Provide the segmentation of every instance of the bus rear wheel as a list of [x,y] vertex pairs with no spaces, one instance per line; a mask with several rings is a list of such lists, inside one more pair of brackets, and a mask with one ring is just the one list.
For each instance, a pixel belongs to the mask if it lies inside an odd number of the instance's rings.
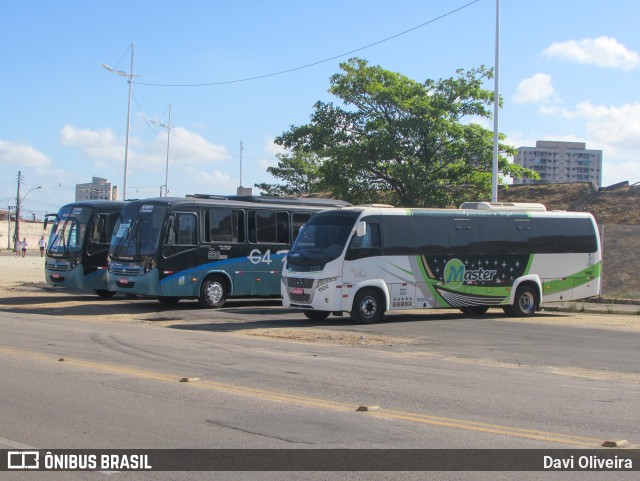
[[485,314],[488,310],[489,306],[467,306],[459,308],[464,314],[478,316]]
[[353,321],[360,324],[375,323],[381,321],[384,317],[384,312],[383,303],[380,295],[375,289],[365,289],[359,290],[354,299],[352,310],[350,314]]
[[208,308],[220,308],[225,304],[227,297],[227,284],[221,277],[215,276],[206,278],[202,284],[198,300],[201,307]]
[[313,321],[320,321],[324,320],[329,317],[330,313],[332,312],[328,311],[304,310],[306,311],[303,312],[306,318]]
[[161,304],[168,305],[173,305],[177,304],[180,300],[180,298],[179,297],[167,296],[162,296],[157,298],[157,299]]
[[535,314],[539,306],[539,295],[536,289],[530,285],[525,284],[518,287],[514,300],[514,304],[505,309],[506,313],[516,317],[529,317]]

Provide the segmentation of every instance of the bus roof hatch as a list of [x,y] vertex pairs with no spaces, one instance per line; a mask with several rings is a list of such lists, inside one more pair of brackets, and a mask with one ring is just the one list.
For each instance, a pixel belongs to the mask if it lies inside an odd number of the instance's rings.
[[459,208],[462,209],[487,210],[501,210],[524,211],[547,211],[546,207],[540,203],[525,203],[493,202],[466,202],[461,204]]

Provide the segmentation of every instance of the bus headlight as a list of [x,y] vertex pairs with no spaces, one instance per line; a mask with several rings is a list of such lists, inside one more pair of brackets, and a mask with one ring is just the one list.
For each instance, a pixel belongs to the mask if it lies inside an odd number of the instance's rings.
[[338,280],[338,277],[332,277],[328,278],[320,279],[318,282],[317,288],[320,288],[325,285],[335,281]]

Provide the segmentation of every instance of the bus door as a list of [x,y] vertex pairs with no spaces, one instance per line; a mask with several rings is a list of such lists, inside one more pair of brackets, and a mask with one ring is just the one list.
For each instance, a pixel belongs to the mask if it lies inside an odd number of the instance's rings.
[[204,217],[204,243],[200,248],[200,264],[206,267],[206,272],[216,272],[231,280],[232,284],[230,294],[234,296],[247,296],[251,294],[251,288],[252,278],[249,259],[247,255],[250,250],[246,241],[246,212],[242,209],[223,206],[209,207]]
[[374,247],[379,244],[378,222],[382,223],[384,252],[386,263],[386,273],[384,277],[390,296],[388,309],[392,310],[413,309],[416,304],[416,280],[414,263],[416,249],[415,244],[415,230],[412,217],[408,216],[381,216],[367,221],[367,228],[370,239],[365,235],[364,241]]
[[276,210],[265,209],[248,211],[248,230],[251,249],[248,256],[249,263],[251,292],[251,296],[274,296],[280,292],[280,281],[284,258],[289,247],[290,239],[290,225],[288,212]]
[[189,296],[194,295],[194,286],[199,282],[193,283],[192,278],[198,278],[198,272],[195,268],[198,263],[198,252],[197,217],[195,213],[188,213],[174,212],[169,216],[163,241],[162,262],[160,277],[168,280],[161,282],[161,295],[170,297],[179,296]]
[[93,215],[88,227],[88,237],[85,255],[83,257],[84,272],[85,276],[95,276],[95,282],[102,286],[106,285],[107,279],[107,271],[106,271],[108,251],[114,224],[118,214],[116,213],[102,213]]

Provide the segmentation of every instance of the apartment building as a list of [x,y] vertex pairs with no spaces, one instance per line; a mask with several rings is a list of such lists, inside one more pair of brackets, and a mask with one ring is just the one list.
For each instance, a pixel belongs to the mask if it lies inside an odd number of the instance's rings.
[[586,149],[586,143],[580,142],[545,141],[536,141],[536,147],[519,147],[517,156],[514,160],[516,164],[536,171],[540,176],[540,180],[536,181],[526,178],[514,180],[514,184],[550,183],[592,182],[601,187],[602,179],[602,150]]
[[114,186],[106,179],[94,176],[91,183],[76,184],[76,188],[75,201],[90,200],[117,200],[118,194],[117,186]]

